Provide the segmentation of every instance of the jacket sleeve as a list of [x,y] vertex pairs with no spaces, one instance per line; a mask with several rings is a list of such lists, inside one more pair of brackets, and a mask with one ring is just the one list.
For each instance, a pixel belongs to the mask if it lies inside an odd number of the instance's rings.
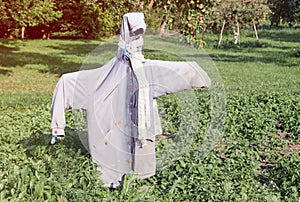
[[211,81],[209,77],[205,71],[195,62],[179,62],[167,61],[151,60],[147,60],[144,65],[149,82],[152,90],[152,94],[154,98],[168,94],[190,89],[195,88],[207,88],[211,86]]
[[66,109],[86,109],[87,105],[87,87],[85,79],[80,79],[79,72],[74,72],[72,73],[64,74],[59,80],[54,91],[52,101],[52,114],[51,127],[53,135],[64,135],[64,129],[66,125],[65,114]]

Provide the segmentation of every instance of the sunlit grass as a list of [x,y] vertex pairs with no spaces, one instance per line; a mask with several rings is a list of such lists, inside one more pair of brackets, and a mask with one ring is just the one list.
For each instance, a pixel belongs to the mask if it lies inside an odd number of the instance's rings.
[[[158,171],[156,176],[143,180],[137,180],[132,176],[126,177],[125,188],[112,191],[102,186],[97,174],[95,165],[89,156],[79,143],[77,132],[73,127],[75,119],[67,112],[66,139],[58,145],[48,146],[51,135],[49,128],[51,116],[51,99],[54,88],[61,74],[87,68],[100,67],[114,55],[117,46],[98,41],[80,40],[30,40],[26,41],[0,40],[0,200],[29,201],[67,201],[133,201],[137,198],[141,201],[222,201],[244,200],[255,201],[295,201],[299,199],[299,137],[300,125],[299,121],[300,97],[300,59],[294,55],[294,49],[299,47],[299,30],[261,30],[259,42],[254,39],[251,32],[242,33],[241,44],[233,45],[231,35],[225,36],[220,49],[215,48],[218,35],[207,35],[207,46],[201,51],[182,46],[182,53],[191,50],[188,54],[200,57],[199,62],[213,62],[219,73],[227,94],[226,119],[221,140],[206,158],[200,160],[198,150],[193,147],[177,160],[171,161],[169,167]],[[157,51],[155,45],[163,46],[163,42],[145,46],[144,53],[146,58],[154,59],[181,60],[175,50],[170,53],[161,50]],[[201,113],[206,114],[205,119],[199,121],[204,125],[211,122],[207,103],[208,95],[197,92],[197,96],[202,96]],[[195,147],[201,145],[204,132],[201,126],[195,133]],[[168,117],[171,124],[172,117],[177,115],[176,106],[168,111]],[[274,125],[279,120],[284,126],[283,131],[279,131]],[[169,43],[165,43],[167,50],[174,48]],[[167,105],[175,104],[169,99]]]

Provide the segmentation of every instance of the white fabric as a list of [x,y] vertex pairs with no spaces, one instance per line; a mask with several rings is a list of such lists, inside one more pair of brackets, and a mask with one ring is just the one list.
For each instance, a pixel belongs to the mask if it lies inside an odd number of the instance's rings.
[[143,66],[143,62],[145,62],[145,58],[144,57],[141,53],[137,52],[137,47],[141,47],[143,44],[143,39],[141,38],[138,39],[129,43],[127,43],[120,37],[119,43],[119,47],[123,49],[126,56],[126,52],[127,52],[131,55],[128,55],[128,56],[131,62],[132,67],[137,78],[139,84],[138,103],[138,136],[139,140],[141,140],[143,145],[147,144],[146,140],[147,132],[151,126],[150,103],[149,101],[150,93],[149,83],[145,75],[145,72]]
[[[101,67],[96,69],[76,72],[65,74],[60,78],[54,91],[52,106],[52,120],[51,125],[52,131],[62,130],[66,127],[65,110],[70,109],[82,109],[86,110],[88,129],[89,150],[93,161],[99,165],[100,177],[106,186],[111,187],[117,187],[122,185],[123,177],[133,171],[141,178],[149,177],[155,174],[156,163],[155,150],[155,135],[161,131],[159,118],[155,98],[169,93],[173,93],[188,89],[195,88],[210,87],[210,80],[207,74],[194,62],[177,62],[153,60],[144,60],[142,53],[142,36],[145,32],[146,26],[144,22],[144,17],[142,13],[131,13],[124,15],[121,27],[120,41],[116,57]],[[132,44],[125,48],[132,56],[129,62],[124,56],[124,44]],[[136,116],[132,114],[138,102],[138,121],[135,120]],[[140,125],[147,130],[144,132],[138,128],[140,123],[145,123]],[[141,139],[148,143],[141,146]],[[137,101],[135,92],[137,89],[139,93]],[[147,88],[142,88],[144,84]]]

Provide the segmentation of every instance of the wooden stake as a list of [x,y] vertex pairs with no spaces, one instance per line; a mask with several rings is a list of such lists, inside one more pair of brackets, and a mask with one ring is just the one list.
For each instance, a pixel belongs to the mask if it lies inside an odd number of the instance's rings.
[[224,19],[221,32],[220,35],[218,44],[217,48],[219,48],[222,40],[222,36],[226,22],[226,20]]
[[257,31],[256,26],[254,20],[253,21],[253,26],[256,37],[256,40],[259,40]]
[[237,21],[237,25],[235,26],[237,26],[238,40],[238,44],[240,44],[240,32],[239,23]]
[[25,37],[25,26],[22,26],[21,31],[21,39],[23,40]]

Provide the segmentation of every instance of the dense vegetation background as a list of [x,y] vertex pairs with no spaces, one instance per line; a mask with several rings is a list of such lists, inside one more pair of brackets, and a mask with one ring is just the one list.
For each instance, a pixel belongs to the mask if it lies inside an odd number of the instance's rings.
[[[299,30],[291,29],[279,30],[260,30],[261,38],[259,42],[254,41],[251,31],[246,32],[243,40],[240,45],[233,45],[231,37],[225,38],[222,46],[218,49],[208,45],[205,49],[216,64],[226,91],[226,116],[222,135],[211,152],[201,159],[201,150],[205,129],[211,121],[210,112],[210,95],[203,91],[196,91],[200,116],[197,130],[193,131],[194,135],[193,144],[176,160],[171,161],[153,177],[143,180],[138,180],[133,176],[127,177],[123,189],[111,190],[104,187],[98,177],[97,171],[86,149],[82,146],[78,136],[81,132],[77,130],[72,112],[67,114],[66,139],[60,143],[50,147],[51,134],[49,130],[51,114],[51,99],[53,90],[61,73],[79,70],[87,55],[97,47],[101,50],[101,43],[97,40],[0,40],[0,47],[0,142],[0,201],[7,201],[298,201],[300,196],[299,184],[300,180],[299,136],[300,130],[300,101]],[[163,125],[164,135],[168,134],[178,127],[178,118],[180,111],[171,95],[160,99],[159,104],[167,109],[165,116],[167,123]],[[158,59],[174,59],[166,53],[144,50],[145,58]],[[168,144],[163,139],[157,146],[157,150],[168,152],[166,148]],[[218,40],[218,35],[209,35],[208,44],[215,44]],[[160,40],[166,40],[166,47],[178,42],[164,37]],[[96,67],[104,63],[91,64]],[[187,47],[182,44],[182,50]]]
[[243,0],[239,1],[233,0],[154,0],[115,0],[111,1],[107,0],[0,0],[0,6],[1,15],[0,18],[0,37],[11,38],[48,38],[55,37],[97,39],[117,34],[121,21],[123,15],[127,12],[140,11],[145,13],[147,25],[158,30],[162,34],[165,29],[174,30],[179,32],[186,36],[186,42],[203,46],[205,45],[204,35],[209,32],[233,32],[233,30],[238,33],[240,29],[250,27],[255,28],[267,20],[271,26],[277,26],[281,23],[286,23],[292,26],[300,22],[300,0]]

